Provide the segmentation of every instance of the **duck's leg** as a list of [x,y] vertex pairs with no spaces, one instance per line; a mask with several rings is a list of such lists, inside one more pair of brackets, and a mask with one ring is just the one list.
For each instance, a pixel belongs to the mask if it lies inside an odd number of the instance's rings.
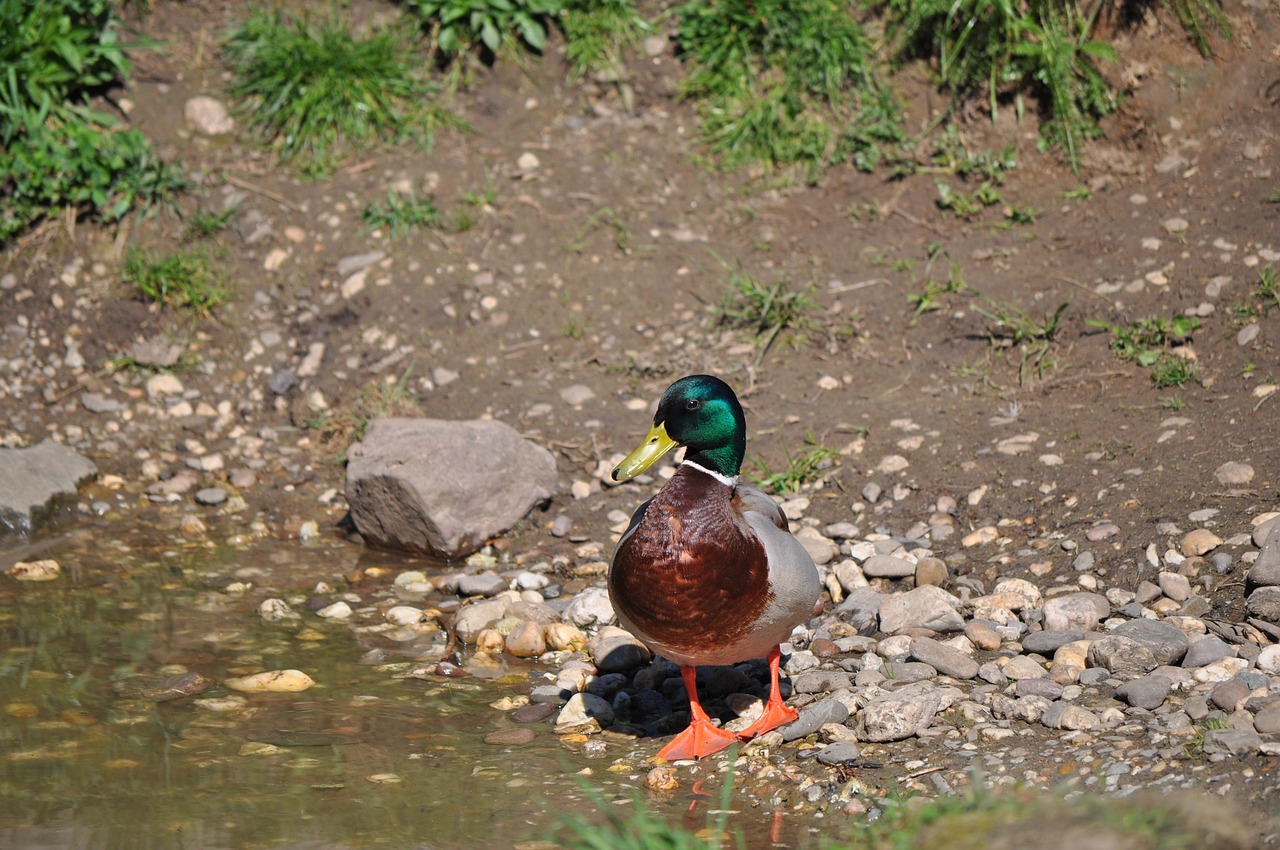
[[798,712],[783,703],[780,693],[780,646],[775,646],[768,655],[770,674],[770,693],[762,716],[738,735],[741,739],[746,740],[796,720],[799,716]]
[[692,666],[681,666],[681,674],[689,697],[691,720],[689,726],[658,752],[658,757],[670,761],[704,757],[727,748],[738,740],[738,736],[713,725],[698,701],[696,686],[696,668]]

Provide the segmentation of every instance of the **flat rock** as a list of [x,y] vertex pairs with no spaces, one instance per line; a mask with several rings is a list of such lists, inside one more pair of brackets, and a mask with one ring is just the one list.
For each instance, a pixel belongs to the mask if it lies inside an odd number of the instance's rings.
[[1046,601],[1043,606],[1043,622],[1045,630],[1069,631],[1076,630],[1088,631],[1096,628],[1101,619],[1110,613],[1110,604],[1105,597],[1095,593],[1077,592],[1054,597]]
[[1112,630],[1112,634],[1126,637],[1136,641],[1151,651],[1157,663],[1170,665],[1177,664],[1185,654],[1189,646],[1189,641],[1186,635],[1174,625],[1164,621],[1141,618],[1124,622]]
[[860,711],[857,732],[859,740],[871,742],[885,742],[905,739],[928,727],[941,706],[942,696],[937,689],[927,685],[914,685],[907,688],[875,697]]
[[868,577],[901,578],[914,575],[916,571],[916,564],[908,560],[888,555],[871,555],[862,565],[863,574]]
[[838,765],[857,760],[860,756],[860,748],[851,741],[837,741],[826,746],[818,753],[817,758],[819,763],[830,766]]
[[1228,657],[1234,657],[1238,654],[1236,648],[1215,636],[1206,636],[1190,645],[1183,658],[1181,664],[1185,668],[1195,668],[1204,666]]
[[816,732],[827,723],[843,724],[849,715],[849,710],[843,702],[834,698],[826,698],[805,706],[800,712],[799,718],[795,721],[779,728],[785,742],[799,739]]
[[888,635],[913,628],[927,628],[937,632],[956,632],[964,630],[964,622],[957,610],[958,598],[936,586],[923,586],[904,593],[882,597],[879,608],[880,629]]
[[1083,639],[1085,632],[1078,630],[1059,630],[1055,629],[1029,633],[1023,637],[1021,642],[1025,651],[1045,655],[1055,652],[1061,646]]
[[27,534],[54,511],[60,503],[75,498],[80,484],[96,476],[98,470],[94,464],[71,449],[49,438],[33,447],[0,449],[0,537],[12,534]]
[[924,637],[912,638],[910,655],[917,660],[931,666],[940,673],[959,679],[971,679],[977,677],[979,666],[977,661],[963,652],[933,639]]
[[1092,642],[1087,653],[1088,666],[1104,668],[1121,679],[1132,679],[1150,672],[1158,666],[1157,660],[1151,650],[1137,640],[1121,635],[1112,634]]
[[588,644],[599,673],[625,672],[648,663],[653,657],[648,648],[628,631],[617,627],[605,625]]
[[494,420],[450,421],[446,420],[389,418],[373,421],[363,440],[350,449],[346,493],[354,523],[362,535],[374,545],[455,558],[474,552],[490,538],[516,525],[534,506],[549,499],[557,483],[556,463],[549,451],[522,438],[512,427]]
[[1208,730],[1204,735],[1203,750],[1206,755],[1213,755],[1218,754],[1230,756],[1237,756],[1249,754],[1258,751],[1262,744],[1262,738],[1254,731],[1234,728]]
[[1091,711],[1075,704],[1059,700],[1051,704],[1041,718],[1041,723],[1046,727],[1063,730],[1088,730],[1096,727],[1100,722],[1098,717]]

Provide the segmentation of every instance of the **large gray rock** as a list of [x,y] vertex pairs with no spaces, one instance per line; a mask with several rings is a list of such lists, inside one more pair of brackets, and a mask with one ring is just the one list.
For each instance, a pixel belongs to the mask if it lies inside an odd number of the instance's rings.
[[77,486],[97,475],[96,466],[73,450],[52,440],[47,439],[34,447],[10,449],[0,449],[0,537],[13,533],[28,533],[61,502],[77,497]]
[[1112,634],[1129,638],[1147,647],[1152,653],[1158,664],[1175,664],[1183,658],[1189,646],[1189,638],[1178,628],[1167,621],[1139,618],[1122,623],[1113,630]]
[[939,632],[963,631],[964,621],[956,609],[959,603],[958,598],[936,586],[923,586],[901,594],[896,594],[883,598],[879,608],[880,630],[887,634],[893,634],[913,628],[927,628]]
[[516,525],[534,506],[549,499],[557,481],[555,460],[548,451],[526,440],[507,424],[491,420],[458,421],[390,418],[373,421],[363,440],[351,448],[347,473],[346,494],[356,528],[374,545],[453,558],[462,557],[480,548],[486,540]]
[[1247,580],[1250,586],[1280,586],[1280,523],[1271,523],[1269,532],[1264,539],[1257,559],[1247,574]]
[[929,683],[922,683],[874,697],[860,712],[856,731],[859,740],[873,742],[887,742],[905,739],[928,727],[941,707],[943,695]]

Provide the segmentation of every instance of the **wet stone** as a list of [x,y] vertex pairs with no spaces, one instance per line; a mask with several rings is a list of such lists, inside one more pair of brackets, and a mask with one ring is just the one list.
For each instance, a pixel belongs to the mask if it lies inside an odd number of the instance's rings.
[[527,705],[521,707],[512,712],[510,717],[514,722],[525,723],[537,723],[547,719],[556,712],[555,704],[550,702],[532,702]]
[[817,755],[818,762],[825,765],[834,766],[857,760],[860,756],[860,749],[856,744],[850,741],[839,741],[826,745]]
[[215,506],[226,502],[228,495],[227,491],[219,487],[212,487],[199,490],[195,493],[194,498],[197,503],[208,506]]
[[513,728],[494,731],[484,736],[483,743],[491,745],[519,746],[530,743],[537,738],[537,733],[531,728]]

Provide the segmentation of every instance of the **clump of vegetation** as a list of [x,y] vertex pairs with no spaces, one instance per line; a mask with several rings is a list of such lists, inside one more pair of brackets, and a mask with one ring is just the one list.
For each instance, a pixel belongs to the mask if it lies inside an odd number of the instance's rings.
[[[934,242],[928,246],[924,275],[924,288],[919,293],[908,293],[907,300],[914,308],[911,320],[913,326],[923,314],[942,309],[945,296],[959,294],[967,289],[962,270],[958,263],[948,258],[948,273],[945,279],[934,278],[932,270],[937,260],[945,255],[940,244]],[[913,266],[912,261],[903,261],[903,271]]]
[[187,221],[186,236],[190,239],[210,238],[218,235],[231,227],[239,212],[235,206],[230,206],[219,212],[214,212],[198,208]]
[[345,461],[348,448],[363,438],[371,422],[384,417],[413,417],[422,415],[421,406],[409,387],[411,367],[397,379],[387,378],[370,383],[361,389],[355,399],[307,422],[306,427],[318,431],[320,445],[336,450],[337,460]]
[[1031,377],[1042,378],[1045,372],[1056,366],[1056,359],[1052,353],[1052,347],[1061,325],[1062,318],[1069,304],[1064,302],[1051,313],[1035,318],[1015,304],[987,299],[985,306],[976,305],[973,310],[990,321],[987,329],[988,339],[993,348],[1018,351],[1020,355],[1019,383],[1025,386]]
[[1035,96],[1043,103],[1046,120],[1041,132],[1046,143],[1061,146],[1073,168],[1078,167],[1081,140],[1098,135],[1097,119],[1115,110],[1118,101],[1097,67],[1098,60],[1115,61],[1117,57],[1111,46],[1091,37],[1100,3],[1086,13],[1078,3],[1059,0],[1031,0],[1026,4],[999,3],[988,0],[886,0],[890,35],[901,58],[929,58],[936,62],[939,85],[959,100],[984,91],[993,117],[1004,99],[1013,98],[1022,114],[1022,86],[1030,82]]
[[406,31],[392,27],[357,36],[347,21],[332,14],[321,21],[306,17],[292,22],[281,12],[259,11],[232,31],[222,49],[233,70],[230,92],[240,103],[240,112],[251,131],[276,151],[282,161],[296,161],[307,174],[323,174],[332,170],[341,157],[374,142],[409,138],[429,146],[440,127],[463,125],[439,102],[440,88],[427,80],[410,48]]
[[1087,325],[1105,330],[1110,334],[1110,348],[1120,360],[1149,368],[1153,384],[1158,388],[1180,387],[1196,378],[1197,368],[1195,361],[1179,352],[1170,351],[1173,347],[1188,342],[1194,331],[1200,327],[1199,319],[1191,316],[1175,315],[1170,318],[1156,316],[1121,325],[1095,319],[1086,320]]
[[651,29],[649,23],[638,13],[630,0],[567,0],[560,17],[566,40],[566,57],[573,75],[579,78],[596,72],[619,80],[622,74],[622,51],[635,43]]
[[412,229],[418,227],[437,228],[443,224],[443,215],[440,209],[430,198],[420,198],[415,195],[389,191],[385,199],[372,202],[365,207],[361,217],[370,229],[388,229],[392,238],[397,238],[408,233]]
[[458,55],[479,49],[486,51],[487,61],[492,61],[505,41],[517,42],[536,52],[541,52],[546,44],[550,22],[561,12],[562,0],[406,0],[406,8],[426,24],[443,63]]
[[90,108],[91,96],[125,80],[129,67],[124,50],[149,44],[121,42],[113,3],[108,0],[0,0],[0,155],[0,242],[6,241],[42,219],[68,210],[73,216],[88,215],[113,223],[135,210],[145,211],[155,204],[169,202],[186,184],[175,170],[161,161],[141,131],[122,128],[118,119]]
[[1231,313],[1240,322],[1248,322],[1267,315],[1272,309],[1280,308],[1280,273],[1273,264],[1269,263],[1258,270],[1258,282],[1250,299],[1239,301],[1232,305]]
[[202,251],[190,250],[161,255],[139,249],[131,249],[126,255],[122,276],[146,299],[165,306],[190,310],[198,314],[204,314],[229,300],[230,290],[223,275],[216,271],[208,255]]
[[811,288],[794,292],[786,280],[780,280],[770,285],[763,284],[750,275],[739,272],[731,272],[728,293],[715,313],[720,324],[749,329],[755,334],[761,358],[784,331],[788,332],[792,343],[798,346],[815,326],[812,314],[818,307],[810,297]]
[[765,490],[781,495],[795,495],[805,486],[819,479],[831,468],[838,457],[837,452],[819,443],[811,432],[806,431],[804,447],[795,453],[786,450],[786,465],[778,470],[771,469],[762,458],[753,458],[752,462],[760,474],[754,479]]
[[874,169],[885,147],[903,140],[896,103],[873,72],[875,57],[871,41],[846,5],[826,0],[811,3],[806,0],[724,0],[714,3],[692,0],[678,7],[680,44],[690,68],[683,91],[700,104],[703,133],[713,151],[729,168],[752,163],[767,168],[799,166],[813,183],[824,166],[849,161],[862,170]]

